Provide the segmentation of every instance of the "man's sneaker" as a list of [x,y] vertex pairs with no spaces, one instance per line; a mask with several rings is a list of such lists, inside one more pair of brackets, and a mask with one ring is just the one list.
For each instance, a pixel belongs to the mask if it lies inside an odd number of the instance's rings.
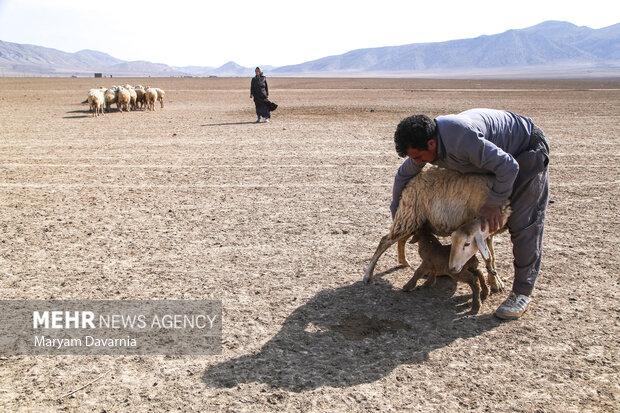
[[528,307],[531,298],[525,295],[519,294],[518,295],[513,292],[511,292],[507,299],[501,304],[495,312],[495,316],[502,319],[508,320],[512,320],[520,318],[524,314]]
[[264,121],[266,123],[270,123],[270,122],[269,118],[265,118]]
[[256,121],[254,122],[256,123],[260,123],[261,118],[262,117],[258,116]]

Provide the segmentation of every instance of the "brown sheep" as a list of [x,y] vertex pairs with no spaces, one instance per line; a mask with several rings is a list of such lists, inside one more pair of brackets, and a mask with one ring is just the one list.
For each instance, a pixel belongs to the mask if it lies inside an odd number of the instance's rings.
[[418,251],[422,261],[420,265],[415,271],[411,280],[407,282],[403,288],[404,291],[410,291],[416,288],[416,284],[419,279],[425,276],[428,277],[422,287],[433,285],[437,276],[448,275],[456,282],[460,281],[468,284],[472,290],[472,304],[471,313],[476,314],[480,310],[481,301],[486,299],[489,293],[489,289],[482,273],[479,269],[479,261],[475,255],[468,260],[458,273],[451,273],[449,266],[451,247],[450,245],[442,245],[440,241],[431,233],[426,225],[417,235]]

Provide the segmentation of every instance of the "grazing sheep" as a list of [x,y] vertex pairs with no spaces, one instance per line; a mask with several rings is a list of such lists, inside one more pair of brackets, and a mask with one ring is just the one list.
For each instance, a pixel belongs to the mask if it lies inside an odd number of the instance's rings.
[[164,101],[165,91],[159,88],[155,88],[155,89],[157,92],[157,99],[160,103],[161,104],[161,108],[164,108]]
[[107,89],[104,94],[106,112],[110,112],[110,106],[115,103],[117,103],[117,91],[116,87],[112,87],[112,88]]
[[129,106],[131,98],[131,95],[129,91],[123,87],[118,87],[117,94],[117,107],[118,109],[122,114],[123,110],[128,111],[129,111]]
[[88,94],[87,101],[89,104],[90,108],[93,112],[93,117],[96,117],[103,113],[103,109],[105,102],[104,92],[100,89],[91,89]]
[[413,237],[418,243],[418,251],[422,261],[420,265],[415,271],[411,280],[407,282],[403,288],[404,291],[410,291],[417,288],[416,284],[419,279],[425,276],[428,277],[422,287],[432,286],[437,276],[448,275],[456,282],[460,281],[468,284],[472,290],[472,305],[471,312],[475,314],[480,310],[481,301],[487,298],[489,291],[482,272],[478,269],[479,262],[475,255],[470,256],[457,272],[451,271],[452,267],[449,266],[451,255],[451,245],[444,245],[431,233],[429,229],[425,226]]
[[[428,222],[433,233],[442,236],[448,236],[463,224],[475,218],[486,199],[492,184],[492,176],[477,174],[463,174],[451,170],[434,167],[427,167],[408,183],[402,193],[398,208],[388,234],[382,238],[369,264],[365,270],[364,281],[368,283],[372,280],[374,269],[379,258],[392,244],[398,242],[398,258],[400,265],[409,266],[405,256],[405,244],[408,238],[418,233],[424,224]],[[486,267],[489,273],[488,279],[493,292],[503,290],[503,283],[497,274],[493,265],[493,259],[489,258],[486,262]],[[492,235],[486,240],[492,251]]]
[[134,87],[134,89],[136,93],[136,109],[139,105],[140,109],[143,109],[146,103],[145,98],[145,90],[143,86],[139,85],[138,85]]
[[156,89],[152,88],[147,88],[145,92],[145,99],[146,105],[148,110],[154,111],[154,104],[157,98],[157,93]]
[[[104,87],[99,86],[101,87],[97,88],[90,89],[89,93],[93,90],[101,90],[103,94],[108,89]],[[87,104],[89,102],[88,97],[86,97],[88,98],[81,102],[81,104]]]
[[123,87],[128,90],[130,94],[130,99],[129,106],[130,110],[136,110],[137,108],[137,93],[133,86],[127,84]]

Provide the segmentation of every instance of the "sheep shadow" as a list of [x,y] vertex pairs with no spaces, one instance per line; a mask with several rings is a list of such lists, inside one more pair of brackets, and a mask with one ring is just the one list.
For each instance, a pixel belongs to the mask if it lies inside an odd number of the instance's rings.
[[68,111],[65,113],[70,114],[82,114],[80,115],[71,115],[63,116],[63,119],[76,119],[83,118],[92,117],[92,111],[88,109],[84,109],[86,110],[76,110]]
[[465,316],[463,307],[456,304],[452,298],[456,288],[450,280],[439,279],[433,288],[407,292],[396,290],[389,284],[379,280],[377,284],[369,285],[360,282],[340,288],[321,291],[305,304],[297,308],[284,322],[279,332],[256,353],[229,360],[208,368],[203,375],[203,381],[207,386],[217,388],[230,388],[242,383],[258,382],[277,388],[298,392],[326,386],[343,388],[379,380],[401,364],[424,363],[431,351],[447,346],[457,339],[475,337],[498,326],[500,322],[491,315]]
[[241,122],[233,122],[219,123],[201,124],[200,126],[204,127],[223,126],[242,125],[250,124],[254,124],[257,122],[253,121],[245,121]]

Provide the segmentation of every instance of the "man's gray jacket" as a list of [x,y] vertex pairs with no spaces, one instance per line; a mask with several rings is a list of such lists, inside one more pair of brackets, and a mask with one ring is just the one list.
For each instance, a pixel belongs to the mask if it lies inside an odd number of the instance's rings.
[[[530,146],[530,137],[534,126],[531,119],[511,112],[491,109],[473,109],[454,115],[439,116],[435,119],[437,126],[437,159],[431,164],[465,173],[486,173],[494,175],[494,181],[487,201],[489,205],[503,205],[512,194],[513,184],[520,169],[515,158]],[[393,217],[397,209],[401,194],[407,182],[420,172],[425,164],[417,165],[411,158],[407,158],[398,170],[394,181],[392,202],[390,207]]]

